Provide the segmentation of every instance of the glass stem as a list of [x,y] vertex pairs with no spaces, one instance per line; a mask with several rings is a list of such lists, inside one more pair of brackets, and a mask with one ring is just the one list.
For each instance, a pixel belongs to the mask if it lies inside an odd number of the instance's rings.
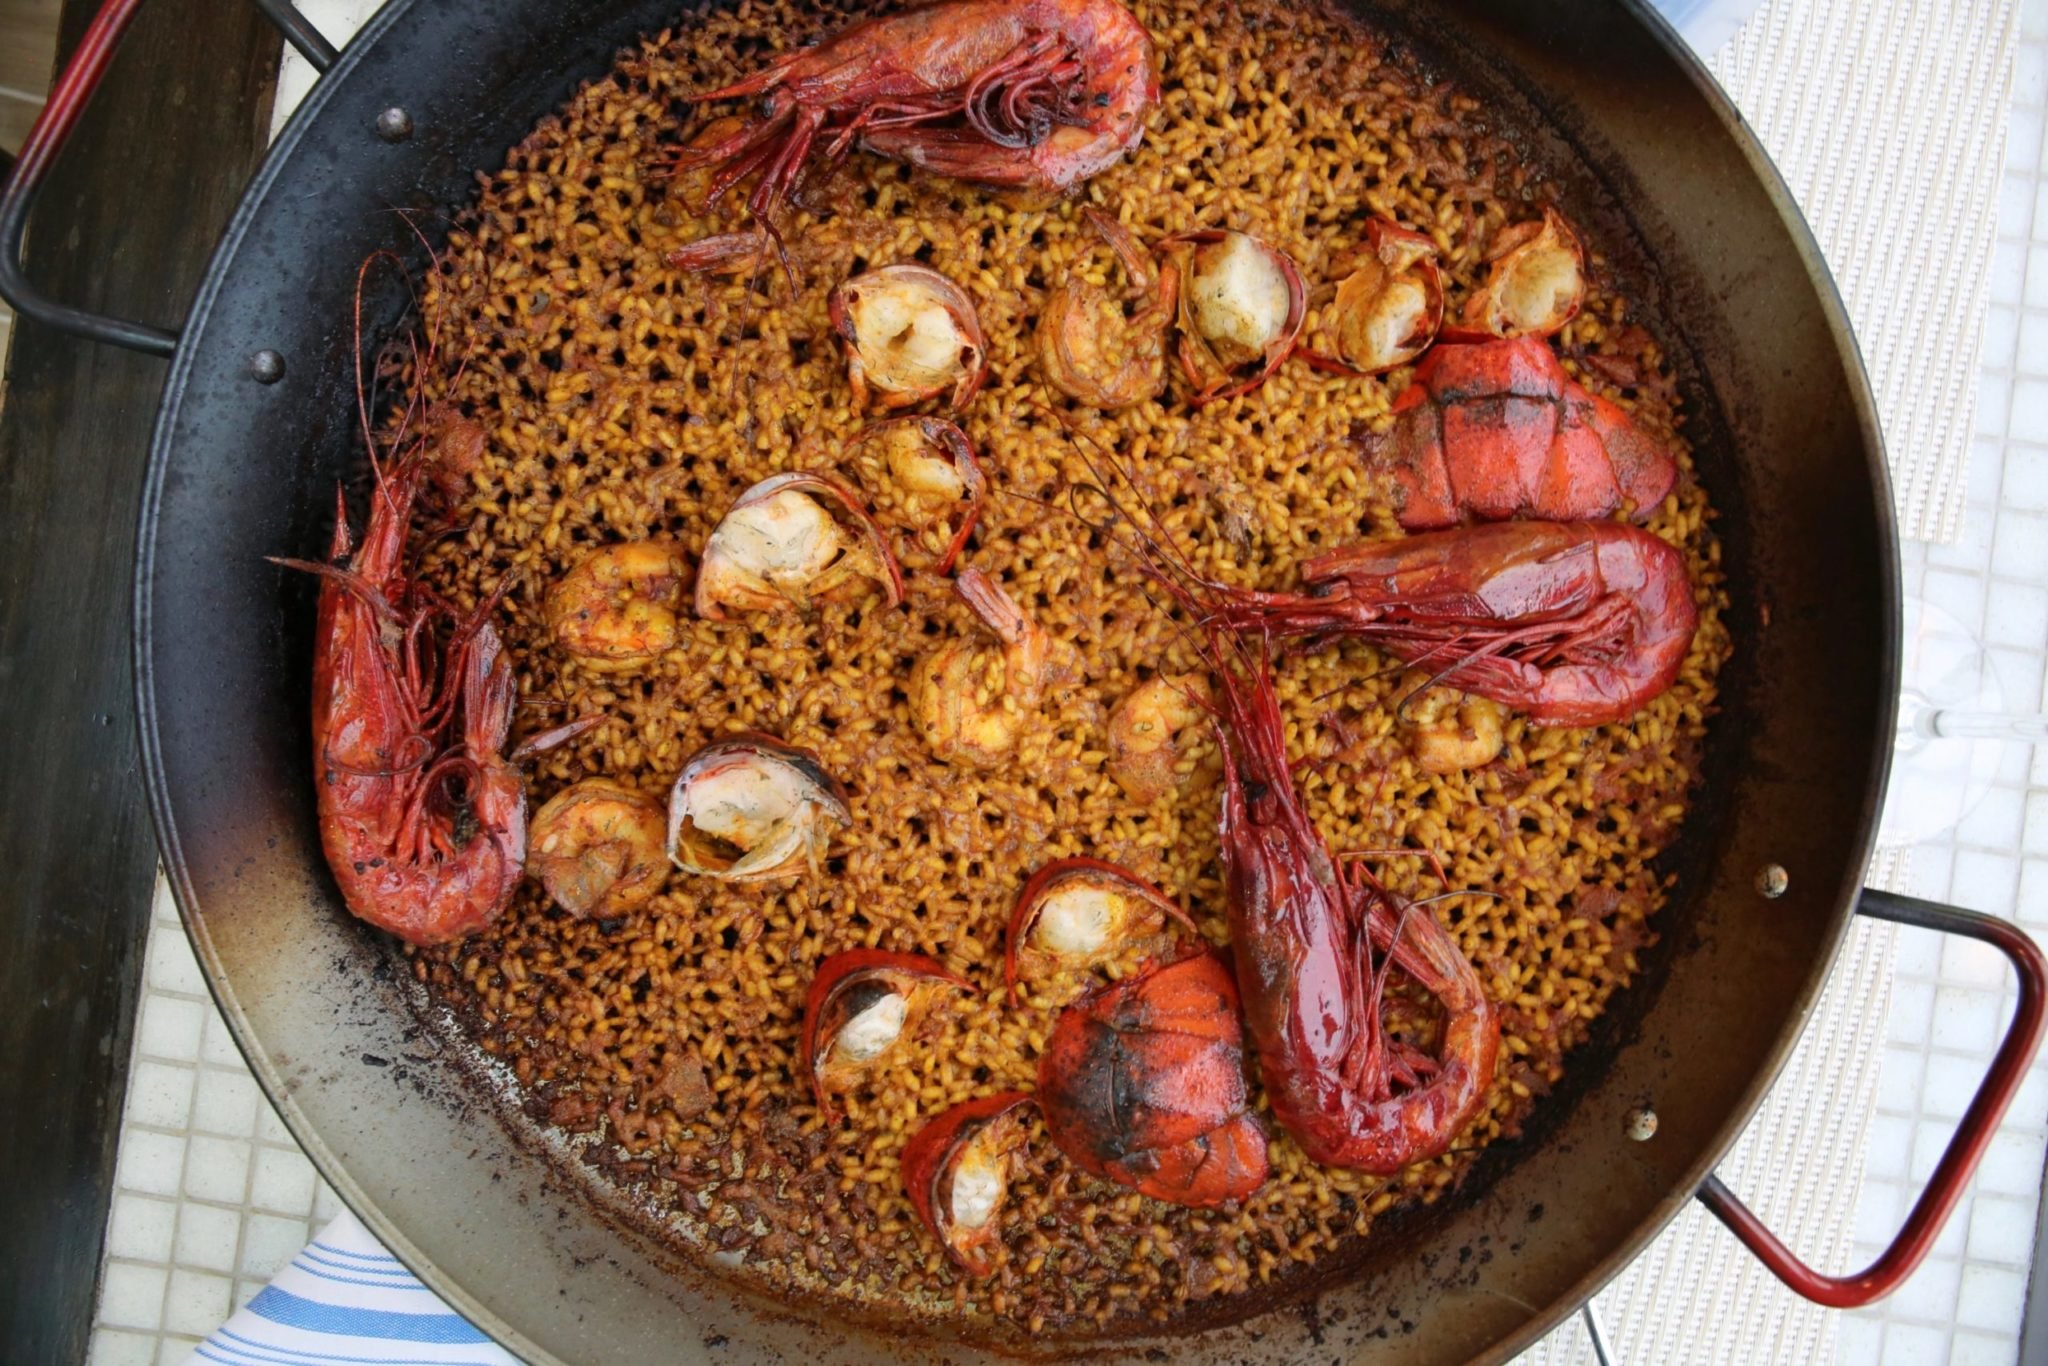
[[1960,738],[2004,740],[2030,744],[2048,743],[2048,714],[2011,713],[1925,707],[1915,718],[1915,730],[1928,738]]

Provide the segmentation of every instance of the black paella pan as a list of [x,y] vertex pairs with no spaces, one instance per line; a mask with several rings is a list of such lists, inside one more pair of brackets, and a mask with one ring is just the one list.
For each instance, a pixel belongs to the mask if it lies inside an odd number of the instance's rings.
[[[1927,1249],[2023,1073],[2043,1027],[2043,962],[2031,943],[2000,921],[1859,889],[1885,784],[1899,673],[1896,544],[1877,419],[1846,320],[1809,234],[1760,148],[1698,63],[1642,4],[1543,0],[1359,3],[1356,9],[1524,130],[1530,159],[1560,181],[1679,365],[1701,469],[1720,508],[1736,645],[1697,809],[1671,865],[1679,880],[1642,979],[1621,996],[1521,1142],[1497,1145],[1454,1199],[1391,1227],[1225,1322],[1191,1322],[1118,1348],[1194,1360],[1449,1361],[1508,1358],[1574,1310],[1694,1197],[1702,1199],[1797,1291],[1833,1305],[1865,1303],[1893,1289]],[[306,726],[312,592],[262,559],[324,545],[333,482],[357,459],[349,298],[356,260],[395,242],[394,206],[429,222],[470,196],[472,179],[636,35],[677,20],[677,0],[392,0],[338,58],[281,0],[261,1],[324,74],[250,186],[179,337],[66,309],[36,295],[15,264],[33,193],[138,0],[112,0],[59,84],[0,204],[0,292],[52,325],[170,357],[142,516],[134,620],[139,714],[163,859],[215,994],[264,1088],[327,1178],[399,1256],[459,1309],[522,1355],[542,1360],[900,1359],[907,1325],[882,1307],[864,1322],[823,1324],[668,1252],[621,1194],[552,1148],[489,1069],[424,1017],[387,945],[342,912],[314,831]],[[1852,914],[1859,911],[1986,939],[2020,971],[2020,1007],[1990,1076],[1893,1251],[1865,1273],[1833,1279],[1800,1266],[1711,1175],[1796,1041]],[[1653,1140],[1631,1138],[1629,1119],[1647,1105],[1660,1120]],[[396,327],[406,304],[394,291],[367,325]]]

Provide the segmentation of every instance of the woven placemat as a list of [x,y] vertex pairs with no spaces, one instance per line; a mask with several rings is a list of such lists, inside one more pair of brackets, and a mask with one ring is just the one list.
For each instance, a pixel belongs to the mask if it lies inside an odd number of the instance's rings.
[[1708,63],[1767,148],[1808,219],[1845,299],[1874,386],[1886,441],[1902,537],[1952,543],[1959,534],[1972,430],[2019,18],[2016,0],[1770,0]]

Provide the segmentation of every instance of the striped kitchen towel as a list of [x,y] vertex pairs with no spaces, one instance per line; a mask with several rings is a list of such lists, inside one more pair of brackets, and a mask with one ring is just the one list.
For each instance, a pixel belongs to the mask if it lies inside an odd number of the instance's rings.
[[391,1256],[352,1213],[344,1212],[323,1230],[278,1276],[193,1351],[187,1366],[473,1366],[517,1366],[517,1360],[445,1304]]

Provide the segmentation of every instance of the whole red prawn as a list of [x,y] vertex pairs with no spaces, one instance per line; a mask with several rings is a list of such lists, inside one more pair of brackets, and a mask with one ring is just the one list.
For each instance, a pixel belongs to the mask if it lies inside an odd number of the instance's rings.
[[[358,361],[359,410],[375,479],[360,545],[353,544],[340,490],[328,563],[276,558],[274,562],[321,576],[315,633],[313,734],[318,816],[324,852],[351,913],[416,945],[461,939],[498,919],[523,875],[526,846],[525,793],[520,771],[502,755],[517,693],[512,666],[487,618],[498,603],[496,592],[463,616],[413,582],[406,559],[407,534],[421,479],[429,472],[431,446],[418,438],[393,462],[379,461],[365,406]],[[574,722],[540,741],[559,740],[584,727]],[[358,275],[358,335],[363,276]]]
[[1118,0],[941,0],[857,23],[818,44],[784,55],[747,79],[693,97],[693,103],[765,95],[761,116],[726,135],[674,153],[677,168],[714,167],[707,193],[714,200],[751,174],[761,174],[748,205],[758,218],[786,200],[821,139],[827,157],[842,158],[853,146],[944,175],[995,186],[1061,191],[1113,165],[1138,142],[1160,91],[1150,36]]
[[[1265,661],[1233,661],[1234,641],[1212,625],[1208,652],[1217,677],[1217,720],[1225,761],[1220,831],[1232,945],[1248,1031],[1261,1062],[1261,1078],[1274,1115],[1317,1163],[1384,1175],[1446,1151],[1484,1105],[1494,1074],[1500,1023],[1478,975],[1433,915],[1365,881],[1346,881],[1298,797],[1289,766],[1278,698]],[[1432,1059],[1390,1038],[1380,1008],[1390,959],[1440,1002],[1444,1016],[1438,1058]]]
[[1500,522],[1342,548],[1303,562],[1304,594],[1215,589],[1217,619],[1233,628],[1275,636],[1363,635],[1456,687],[1508,704],[1547,724],[1589,726],[1625,719],[1676,681],[1697,626],[1697,611],[1682,554],[1652,533],[1619,523]]

